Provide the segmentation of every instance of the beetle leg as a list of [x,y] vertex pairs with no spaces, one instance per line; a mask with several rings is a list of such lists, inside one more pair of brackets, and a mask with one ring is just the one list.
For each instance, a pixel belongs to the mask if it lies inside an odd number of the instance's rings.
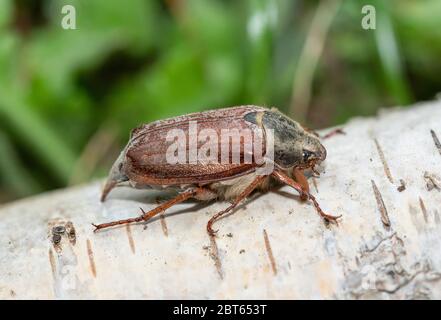
[[294,168],[293,171],[293,175],[295,179],[296,182],[301,186],[304,193],[300,195],[300,197],[302,201],[306,201],[308,199],[307,195],[309,192],[309,184],[304,174],[300,169],[296,168]]
[[311,200],[317,211],[321,217],[325,219],[325,221],[329,222],[333,222],[337,223],[337,219],[341,217],[341,215],[337,216],[334,216],[326,214],[320,207],[314,196],[309,193],[310,192],[305,192],[300,184],[296,182],[284,173],[282,171],[276,170],[271,174],[275,177],[275,178],[284,183],[289,185],[295,189],[300,193],[300,197],[302,198],[306,196],[308,198],[307,199]]
[[221,216],[227,213],[233,209],[255,189],[260,185],[260,184],[267,176],[262,175],[258,175],[253,182],[249,185],[248,185],[246,189],[232,202],[230,206],[214,215],[208,222],[207,225],[207,231],[209,235],[210,236],[214,236],[217,231],[218,230],[214,231],[212,228],[213,223],[217,221]]
[[174,198],[166,202],[147,212],[145,212],[141,207],[142,214],[141,216],[134,218],[120,220],[96,225],[97,224],[92,224],[95,228],[94,232],[100,229],[111,227],[113,226],[126,224],[144,221],[146,221],[176,204],[177,204],[195,196],[205,190],[202,188],[198,188],[196,189],[188,190],[181,193]]
[[323,136],[322,136],[314,130],[307,127],[303,126],[303,129],[309,133],[310,133],[323,140],[327,139],[337,134],[341,134],[345,135],[346,134],[343,130],[342,128],[338,128],[331,131]]
[[331,131],[320,138],[324,140],[329,138],[335,135],[339,134],[346,135],[346,134],[343,130],[342,128],[339,128],[335,129]]

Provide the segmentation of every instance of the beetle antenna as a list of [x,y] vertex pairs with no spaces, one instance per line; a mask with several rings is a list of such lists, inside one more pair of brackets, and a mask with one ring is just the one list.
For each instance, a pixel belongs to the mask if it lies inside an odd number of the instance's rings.
[[315,169],[315,165],[312,165],[311,170],[316,176],[317,177],[321,176],[320,175],[320,173]]

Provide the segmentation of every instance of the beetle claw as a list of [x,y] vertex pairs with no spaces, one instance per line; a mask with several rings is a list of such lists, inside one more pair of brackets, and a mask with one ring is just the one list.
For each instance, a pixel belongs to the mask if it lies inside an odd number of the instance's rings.
[[95,234],[100,228],[98,227],[100,226],[93,223],[91,223],[92,225],[95,229],[93,231]]
[[325,213],[322,213],[321,215],[327,224],[328,223],[335,223],[338,227],[338,219],[342,217],[342,215],[335,216],[329,215]]

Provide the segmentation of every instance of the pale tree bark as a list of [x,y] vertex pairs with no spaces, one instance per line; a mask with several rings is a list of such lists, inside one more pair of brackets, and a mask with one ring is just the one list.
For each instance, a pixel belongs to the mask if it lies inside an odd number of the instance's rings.
[[154,219],[150,222],[93,233],[92,222],[102,222],[139,215],[139,207],[146,209],[156,206],[156,201],[165,197],[162,193],[121,188],[112,193],[108,201],[103,204],[99,202],[102,181],[42,195],[3,206],[0,211],[0,298],[220,298],[253,298],[314,299],[375,298],[386,299],[441,298],[441,145],[441,101],[436,101],[408,108],[382,112],[375,118],[354,119],[343,126],[346,135],[338,135],[324,141],[328,154],[320,178],[310,178],[311,188],[325,212],[342,215],[339,225],[326,226],[309,203],[302,203],[288,186],[263,195],[255,195],[232,215],[218,222],[215,227],[219,229],[216,252],[205,231],[206,222],[215,213],[228,205],[224,202],[205,204],[188,202],[168,210],[163,218]]

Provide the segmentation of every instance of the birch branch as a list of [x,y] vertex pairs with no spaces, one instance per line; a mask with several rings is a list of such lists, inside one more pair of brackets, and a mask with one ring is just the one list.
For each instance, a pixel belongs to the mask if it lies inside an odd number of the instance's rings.
[[228,204],[222,202],[207,204],[189,202],[173,207],[162,216],[147,223],[121,227],[94,234],[90,224],[139,215],[139,207],[146,209],[156,206],[158,197],[165,198],[163,193],[122,188],[114,191],[106,203],[99,203],[102,181],[45,194],[6,205],[0,208],[0,298],[24,299],[117,298],[177,298],[232,298],[243,299],[252,298],[313,299],[373,298],[386,299],[441,298],[441,211],[441,100],[403,109],[393,109],[374,118],[353,119],[343,127],[347,135],[338,135],[324,141],[328,156],[320,179],[310,178],[311,189],[326,212],[344,215],[338,226],[324,225],[311,204],[299,202],[297,196],[288,186],[262,195],[257,194],[236,210],[234,214],[218,222],[219,237],[211,244],[204,228],[210,217]]

